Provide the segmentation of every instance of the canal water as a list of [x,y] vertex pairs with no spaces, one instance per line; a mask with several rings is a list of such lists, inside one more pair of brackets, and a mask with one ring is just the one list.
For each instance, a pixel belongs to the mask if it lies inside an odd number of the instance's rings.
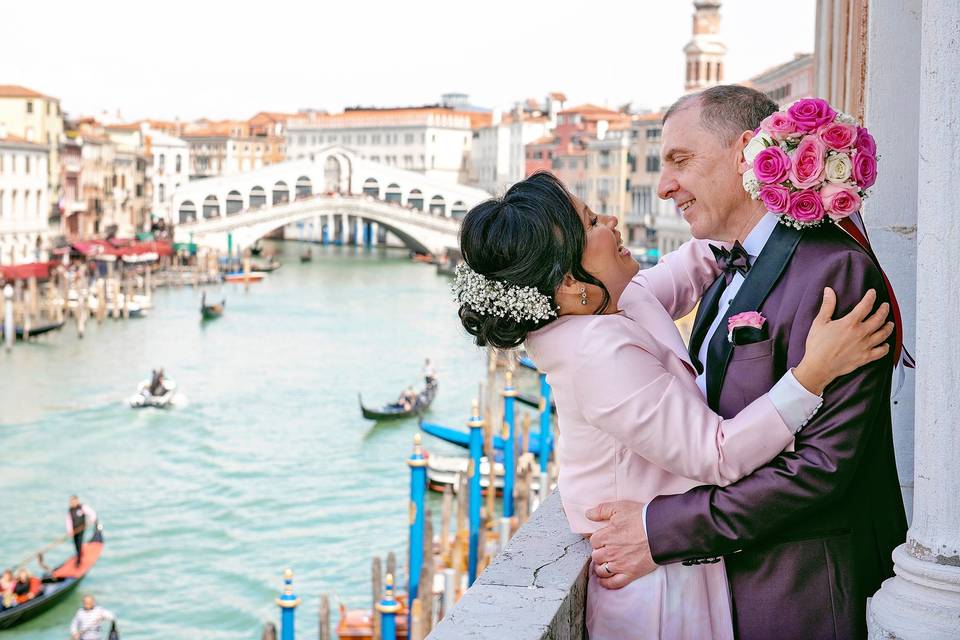
[[[416,420],[376,424],[361,418],[357,392],[371,405],[393,398],[408,385],[420,386],[423,357],[433,357],[439,377],[439,394],[428,416],[435,421],[462,426],[484,371],[484,354],[470,343],[456,319],[447,279],[436,275],[432,266],[412,263],[404,251],[313,246],[313,263],[299,263],[300,244],[268,243],[284,266],[245,292],[241,284],[206,287],[208,301],[227,299],[225,316],[203,325],[199,319],[200,289],[158,289],[153,310],[148,318],[90,324],[82,341],[72,328],[0,356],[0,564],[10,567],[65,531],[66,499],[74,492],[96,509],[104,526],[105,548],[100,561],[78,590],[53,610],[2,635],[7,639],[62,640],[84,592],[118,615],[123,638],[259,639],[264,621],[279,619],[273,600],[280,592],[284,567],[295,570],[295,590],[304,600],[297,613],[298,638],[316,638],[319,594],[330,593],[334,626],[338,602],[351,607],[370,606],[370,557],[394,551],[405,566],[409,454]],[[188,402],[170,411],[130,409],[126,403],[139,381],[162,365]],[[52,566],[72,553],[65,543],[46,556]],[[453,453],[458,449],[431,441],[425,444],[435,453]]]

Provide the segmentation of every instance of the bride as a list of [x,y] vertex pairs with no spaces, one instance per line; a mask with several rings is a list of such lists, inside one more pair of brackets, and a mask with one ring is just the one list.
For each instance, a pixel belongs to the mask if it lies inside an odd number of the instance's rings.
[[[857,322],[831,321],[836,298],[827,288],[819,315],[809,331],[804,359],[769,391],[729,420],[710,411],[695,383],[695,372],[674,321],[688,314],[720,271],[707,241],[690,241],[644,272],[622,244],[615,217],[597,214],[544,171],[515,184],[501,197],[476,205],[463,220],[459,239],[464,260],[455,284],[461,322],[479,345],[510,349],[523,343],[553,388],[560,428],[558,445],[559,491],[572,531],[588,536],[600,525],[587,519],[584,512],[598,503],[625,499],[646,502],[660,494],[679,494],[698,484],[729,485],[782,452],[821,404],[820,394],[832,380],[884,355],[891,329],[885,304],[867,318],[877,295],[870,291],[848,316]],[[587,627],[591,639],[638,637],[732,638],[731,615],[723,562],[664,566],[618,590],[603,589],[592,566],[587,597]]]

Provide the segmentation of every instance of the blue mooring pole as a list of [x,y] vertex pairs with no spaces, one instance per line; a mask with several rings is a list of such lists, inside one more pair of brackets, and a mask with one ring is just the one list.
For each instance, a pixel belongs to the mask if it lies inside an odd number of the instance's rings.
[[284,573],[284,591],[282,595],[276,598],[275,602],[281,609],[281,631],[280,640],[294,640],[295,636],[295,629],[294,625],[295,617],[295,610],[302,600],[294,595],[292,586],[293,574],[292,570],[288,569]]
[[396,600],[393,593],[394,587],[394,579],[392,574],[388,573],[385,577],[382,599],[374,605],[381,618],[381,640],[396,640],[396,613],[400,611],[401,606]]
[[515,402],[517,392],[513,385],[512,372],[508,370],[505,375],[505,387],[502,393],[504,400],[504,425],[507,432],[504,436],[504,473],[503,518],[512,518],[514,514],[514,492],[516,469],[516,455]]
[[411,470],[410,497],[409,514],[410,518],[409,531],[408,598],[411,604],[418,594],[420,574],[424,559],[424,507],[426,483],[426,461],[422,454],[420,433],[415,433],[414,438],[414,447],[413,452],[407,462]]
[[547,381],[545,373],[540,372],[540,436],[540,450],[539,454],[540,466],[540,495],[541,503],[549,494],[549,484],[548,465],[553,444],[552,440],[551,389]]
[[[479,415],[479,406],[478,401],[474,399],[472,407],[471,416],[467,424],[470,429],[470,460],[468,466],[469,494],[469,541],[468,564],[468,587],[473,584],[477,576],[481,501],[480,468],[483,445],[483,436],[482,429],[484,424]],[[493,486],[489,490],[496,490]]]

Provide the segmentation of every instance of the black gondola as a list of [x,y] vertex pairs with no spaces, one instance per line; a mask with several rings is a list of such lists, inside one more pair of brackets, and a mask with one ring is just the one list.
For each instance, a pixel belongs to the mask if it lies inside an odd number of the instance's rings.
[[[41,324],[30,327],[29,333],[29,337],[32,337],[44,334],[52,331],[61,329],[65,323],[63,322],[57,322],[53,323],[49,323]],[[25,327],[21,326],[15,326],[15,338],[23,341],[25,333]],[[0,323],[0,339],[4,334],[4,325]]]
[[225,299],[220,302],[222,303],[206,304],[205,292],[202,297],[201,306],[201,314],[203,320],[208,320],[218,318],[223,314],[225,307]]
[[8,629],[35,617],[51,608],[64,599],[66,595],[76,588],[99,558],[103,544],[102,529],[98,524],[96,530],[90,541],[83,544],[84,561],[79,572],[74,563],[74,555],[69,558],[41,580],[43,592],[33,598],[10,608],[0,610],[0,630]]
[[421,414],[425,412],[432,402],[435,397],[437,390],[437,383],[434,381],[417,394],[416,400],[412,407],[408,409],[404,409],[399,403],[390,403],[378,409],[370,409],[363,405],[362,399],[362,395],[358,394],[359,401],[361,410],[364,418],[375,420],[383,420],[403,418]]
[[306,251],[300,254],[300,263],[306,263],[312,261],[312,250],[309,248],[307,248]]

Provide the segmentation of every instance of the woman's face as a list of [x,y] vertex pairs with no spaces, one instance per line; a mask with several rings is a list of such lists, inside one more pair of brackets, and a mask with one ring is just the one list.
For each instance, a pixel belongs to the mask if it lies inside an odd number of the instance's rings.
[[[581,200],[575,196],[570,195],[584,225],[586,239],[582,259],[582,265],[585,270],[603,283],[612,298],[608,312],[615,312],[620,295],[633,277],[639,270],[639,264],[623,245],[621,235],[617,228],[618,219],[614,216],[596,214]],[[602,295],[599,288],[588,285],[588,298],[595,300],[598,306]]]

